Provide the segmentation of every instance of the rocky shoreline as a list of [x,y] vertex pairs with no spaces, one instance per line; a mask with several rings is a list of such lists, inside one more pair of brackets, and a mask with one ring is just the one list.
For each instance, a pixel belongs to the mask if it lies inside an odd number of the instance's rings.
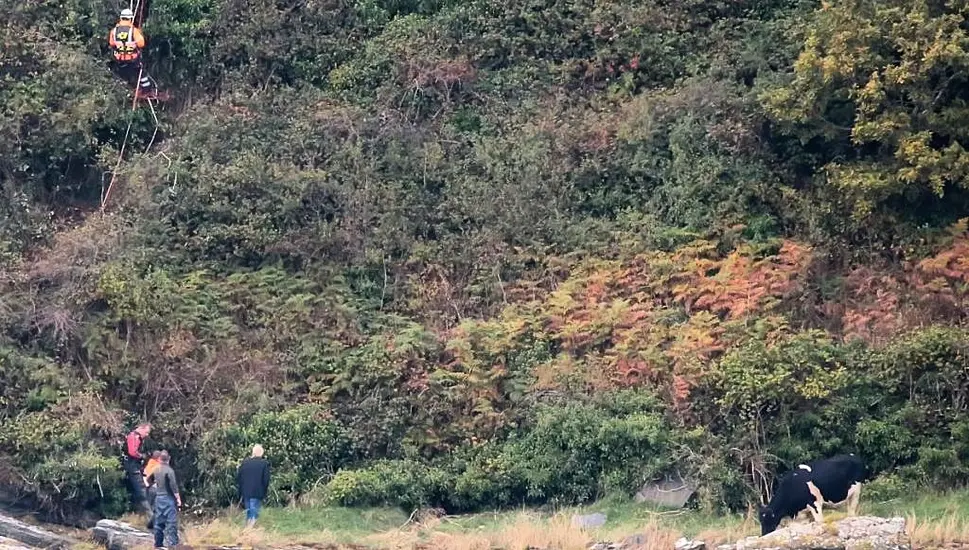
[[[861,516],[823,523],[793,523],[766,536],[741,539],[734,544],[720,545],[711,548],[702,540],[679,539],[671,550],[911,550],[912,546],[906,531],[906,520],[900,517],[888,518]],[[0,550],[66,549],[76,546],[79,542],[8,517],[0,516]],[[152,534],[125,523],[112,520],[100,520],[90,533],[93,541],[108,550],[135,550],[152,547]],[[600,542],[589,546],[589,550],[658,550],[645,535],[634,535],[617,542]],[[242,547],[205,547],[211,550],[242,550]],[[347,546],[315,546],[313,550],[345,548]],[[306,550],[311,547],[288,547],[284,550]],[[532,548],[528,550],[554,550],[541,548]]]

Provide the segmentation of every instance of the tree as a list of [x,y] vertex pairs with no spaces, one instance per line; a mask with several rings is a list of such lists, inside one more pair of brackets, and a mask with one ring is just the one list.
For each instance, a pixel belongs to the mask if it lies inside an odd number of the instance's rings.
[[851,206],[856,220],[864,219],[883,203],[896,196],[922,200],[929,192],[940,198],[951,189],[969,189],[969,154],[963,145],[969,140],[969,90],[967,82],[969,63],[968,4],[963,1],[850,0],[833,5],[823,2],[814,18],[789,83],[766,92],[763,104],[782,132],[796,137],[803,145],[817,153],[830,193],[840,194]]

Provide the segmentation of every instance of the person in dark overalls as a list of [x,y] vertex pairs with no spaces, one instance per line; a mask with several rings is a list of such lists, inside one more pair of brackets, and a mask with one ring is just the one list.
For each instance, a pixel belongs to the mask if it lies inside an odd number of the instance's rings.
[[179,542],[177,522],[177,513],[182,504],[179,488],[175,474],[170,465],[170,456],[168,452],[163,450],[159,456],[160,465],[149,475],[149,484],[156,485],[156,495],[154,503],[154,548],[159,549],[166,548],[166,541],[170,547],[177,547]]
[[144,440],[150,433],[152,426],[148,423],[142,423],[127,435],[124,446],[122,462],[129,490],[131,494],[132,502],[137,510],[151,517],[151,508],[148,501],[145,481],[142,468],[145,457],[142,448]]

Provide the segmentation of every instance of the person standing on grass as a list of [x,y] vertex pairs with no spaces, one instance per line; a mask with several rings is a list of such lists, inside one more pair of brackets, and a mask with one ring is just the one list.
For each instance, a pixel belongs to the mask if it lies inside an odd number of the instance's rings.
[[254,525],[261,507],[262,501],[267,496],[270,479],[270,469],[269,462],[263,457],[264,449],[259,443],[253,446],[251,457],[244,459],[239,468],[237,478],[240,496],[246,509],[247,526],[250,527]]
[[149,483],[156,485],[156,493],[154,505],[154,545],[156,549],[165,548],[166,538],[171,547],[178,546],[177,510],[182,506],[180,494],[176,477],[174,472],[170,466],[170,457],[169,452],[162,450],[158,458],[160,465],[149,475]]

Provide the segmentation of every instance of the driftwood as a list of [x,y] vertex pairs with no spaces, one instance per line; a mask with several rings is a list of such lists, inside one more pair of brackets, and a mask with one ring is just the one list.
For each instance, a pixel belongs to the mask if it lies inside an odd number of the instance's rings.
[[28,547],[57,549],[71,547],[71,541],[62,536],[28,524],[19,520],[6,516],[0,515],[0,537],[11,539],[16,542]]
[[92,530],[92,534],[95,541],[104,546],[109,550],[131,550],[142,547],[153,547],[153,536],[146,531],[138,529],[126,523],[112,520],[100,520]]

